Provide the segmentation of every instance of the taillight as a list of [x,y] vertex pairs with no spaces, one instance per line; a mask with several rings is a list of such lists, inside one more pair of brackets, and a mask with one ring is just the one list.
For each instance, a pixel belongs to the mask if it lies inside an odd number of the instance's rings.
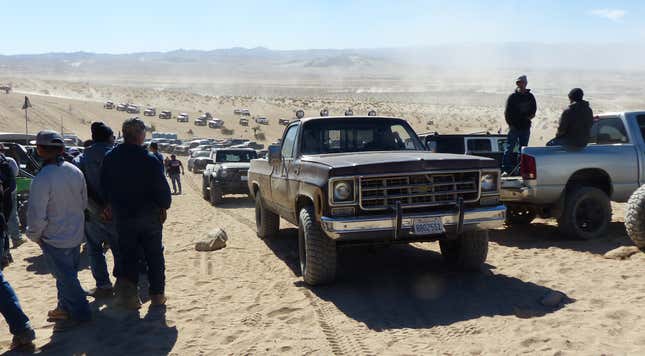
[[537,170],[535,157],[523,154],[521,154],[520,173],[523,179],[537,179]]

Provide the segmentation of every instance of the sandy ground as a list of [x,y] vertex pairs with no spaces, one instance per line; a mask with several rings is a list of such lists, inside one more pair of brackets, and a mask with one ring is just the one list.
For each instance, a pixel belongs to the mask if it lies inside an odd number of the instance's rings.
[[[37,346],[42,354],[123,354],[222,355],[284,354],[349,355],[388,354],[550,354],[641,354],[645,348],[645,277],[642,273],[645,253],[622,261],[604,259],[601,254],[618,246],[630,244],[621,222],[622,206],[615,205],[615,218],[608,236],[598,241],[584,242],[561,239],[551,221],[539,221],[527,228],[493,231],[487,267],[482,273],[468,274],[452,271],[443,264],[436,243],[413,244],[380,249],[348,248],[341,252],[338,282],[331,286],[310,289],[302,284],[297,267],[297,231],[283,221],[280,237],[263,241],[255,236],[253,203],[244,196],[233,197],[217,209],[200,198],[200,176],[184,176],[184,195],[174,197],[164,233],[166,250],[168,306],[166,310],[150,310],[147,302],[138,313],[129,313],[112,307],[111,303],[92,301],[96,320],[80,329],[52,336],[52,324],[46,321],[46,311],[55,305],[55,286],[36,245],[29,243],[14,251],[15,263],[5,270],[37,332]],[[208,253],[194,251],[193,244],[217,226],[224,228],[230,239],[226,249]],[[568,297],[557,307],[543,307],[539,300],[550,291],[560,291]],[[94,287],[85,255],[80,278],[86,288]],[[6,325],[0,321],[0,349],[6,349],[10,341]]]
[[[56,290],[37,245],[29,243],[13,251],[16,262],[4,271],[36,329],[38,351],[43,354],[119,355],[123,354],[222,355],[288,354],[343,355],[393,354],[402,355],[439,354],[455,355],[542,354],[548,355],[643,354],[645,347],[645,253],[620,261],[604,259],[602,254],[618,246],[631,245],[622,225],[624,206],[614,205],[614,220],[607,238],[588,242],[562,239],[552,221],[538,220],[530,227],[501,230],[492,232],[488,263],[482,273],[468,274],[453,271],[443,264],[436,242],[376,249],[348,248],[341,251],[338,283],[331,286],[310,289],[302,284],[298,271],[296,229],[283,222],[280,237],[266,241],[256,238],[253,205],[246,197],[234,197],[216,209],[200,198],[200,177],[189,174],[184,177],[184,195],[174,197],[164,234],[169,304],[165,310],[150,309],[147,302],[138,313],[123,312],[108,303],[92,301],[96,320],[80,329],[53,336],[51,323],[46,322],[46,312],[55,306]],[[234,136],[245,136],[243,128],[234,125],[233,107],[248,107],[273,119],[291,114],[294,108],[306,105],[317,112],[319,103],[340,109],[347,103],[334,99],[212,97],[186,93],[171,101],[167,92],[148,89],[113,90],[109,96],[100,88],[88,99],[73,93],[74,84],[37,83],[50,92],[32,96],[32,130],[59,127],[61,116],[67,129],[87,138],[89,122],[102,119],[116,128],[128,114],[102,110],[102,100],[110,98],[118,102],[133,95],[139,104],[153,103],[158,109],[185,110],[194,117],[198,110],[218,112],[235,131]],[[446,97],[436,103],[377,102],[394,114],[419,113],[409,121],[419,130],[425,129],[426,111],[434,113],[439,127],[465,130],[485,128],[487,120],[498,120],[500,109],[487,97],[471,97],[460,103],[457,97]],[[21,131],[25,122],[19,109],[23,93],[0,94],[0,131]],[[230,240],[226,249],[208,253],[194,251],[194,243],[218,226],[226,230]],[[218,130],[153,119],[159,130],[183,133],[192,128],[197,136],[222,137]],[[554,130],[553,116],[563,103],[553,98],[549,115],[539,114],[544,123],[536,126],[536,140]],[[539,300],[552,291],[562,292],[568,297],[557,307],[544,307]],[[85,288],[94,287],[85,254],[80,279]],[[6,350],[11,340],[5,322],[0,320],[0,351]],[[277,137],[283,129],[274,121],[264,129],[270,141]],[[30,93],[27,83],[21,89]]]

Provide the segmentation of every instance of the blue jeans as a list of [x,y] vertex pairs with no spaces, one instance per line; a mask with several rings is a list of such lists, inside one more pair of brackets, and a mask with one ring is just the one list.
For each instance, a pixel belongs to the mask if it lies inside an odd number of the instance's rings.
[[165,289],[165,262],[163,252],[164,249],[162,241],[162,227],[160,213],[157,209],[137,217],[119,217],[115,219],[115,223],[119,240],[119,249],[121,265],[121,272],[122,277],[134,284],[138,284],[140,268],[139,264],[140,258],[140,251],[142,250],[148,270],[148,278],[150,283],[149,292],[152,295],[163,294]]
[[72,319],[80,321],[87,321],[91,319],[91,310],[84,291],[81,286],[78,276],[78,271],[80,259],[80,246],[72,248],[57,248],[42,242],[41,247],[51,273],[56,280],[56,284],[58,295],[58,307],[68,312]]
[[11,212],[8,218],[7,224],[8,228],[8,234],[12,241],[17,241],[20,237],[19,222],[17,212],[17,193],[15,189],[11,195],[13,203]]
[[19,303],[17,296],[9,283],[4,277],[2,271],[0,271],[0,311],[9,326],[11,334],[16,335],[31,329],[28,317],[24,313]]
[[179,173],[171,173],[170,176],[173,188],[173,192],[177,192],[177,188],[178,186],[178,190],[181,194],[182,191],[180,175]]
[[507,138],[506,147],[504,154],[502,168],[503,172],[510,173],[515,169],[518,163],[516,158],[517,156],[515,150],[528,145],[530,137],[530,128],[521,130],[520,129],[510,128]]
[[96,283],[96,288],[111,288],[112,286],[109,275],[105,255],[103,248],[103,243],[107,241],[110,246],[114,260],[114,267],[112,271],[114,278],[119,277],[119,267],[118,238],[114,224],[111,222],[105,222],[97,215],[93,213],[88,213],[88,218],[85,224],[85,232],[86,236],[90,267],[91,271]]

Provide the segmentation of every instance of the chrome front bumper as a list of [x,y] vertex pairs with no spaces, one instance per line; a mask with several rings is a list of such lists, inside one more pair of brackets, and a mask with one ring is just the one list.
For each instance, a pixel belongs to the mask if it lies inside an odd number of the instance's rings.
[[[460,221],[460,215],[458,211],[445,211],[443,212],[403,214],[400,221],[400,233],[395,235],[397,221],[396,214],[360,217],[321,217],[321,226],[326,235],[335,240],[348,240],[379,241],[383,239],[392,239],[396,235],[403,240],[407,237],[421,237],[414,235],[413,229],[414,219],[439,217],[443,223],[446,233],[457,233]],[[463,211],[463,224],[462,231],[484,230],[502,227],[505,220],[506,208],[503,204],[491,207],[483,207]],[[427,236],[430,240],[433,236]]]

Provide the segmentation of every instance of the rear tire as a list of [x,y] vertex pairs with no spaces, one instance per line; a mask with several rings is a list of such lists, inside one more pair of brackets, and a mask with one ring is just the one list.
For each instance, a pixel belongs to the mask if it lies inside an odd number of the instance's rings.
[[326,284],[333,282],[336,276],[337,258],[337,251],[335,241],[326,236],[320,227],[320,223],[315,220],[315,215],[313,207],[309,206],[301,209],[299,216],[299,252],[301,271],[305,283],[312,286]]
[[454,265],[462,270],[469,271],[479,271],[487,258],[489,235],[488,230],[476,231],[466,232],[454,240],[440,240],[439,242],[442,255],[447,262]]
[[527,225],[531,224],[536,217],[536,212],[532,209],[527,207],[515,206],[507,207],[506,220],[505,222],[507,226],[516,226]]
[[636,246],[645,251],[645,185],[635,191],[630,198],[628,202],[625,218],[625,226],[628,234]]
[[255,204],[256,225],[257,231],[257,236],[263,239],[268,238],[276,236],[279,230],[280,219],[278,215],[266,209],[263,205],[262,199],[259,191],[256,193]]
[[222,196],[223,194],[221,188],[216,185],[215,181],[211,180],[210,183],[210,203],[214,206],[218,205],[219,203],[220,205],[223,200]]
[[559,228],[562,234],[579,239],[588,240],[598,238],[605,235],[611,220],[611,207],[609,198],[606,193],[597,188],[591,187],[578,187],[567,193],[562,214],[558,221]]

